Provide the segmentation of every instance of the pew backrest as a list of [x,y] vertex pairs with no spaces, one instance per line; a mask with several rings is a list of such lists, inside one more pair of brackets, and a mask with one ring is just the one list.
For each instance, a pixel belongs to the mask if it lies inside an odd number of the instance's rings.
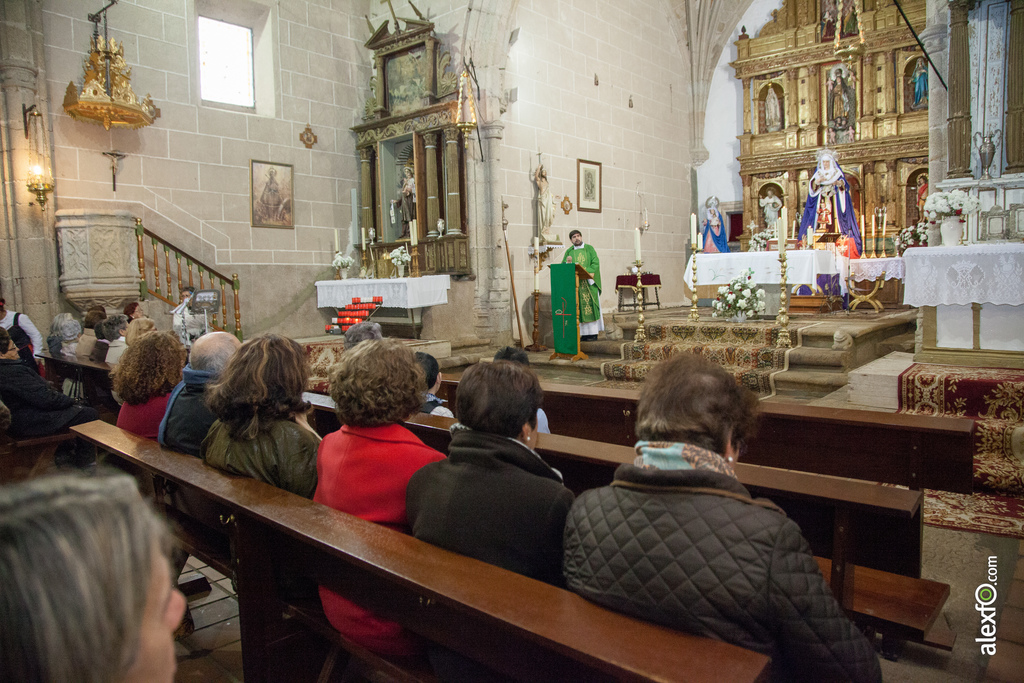
[[766,681],[769,663],[767,657],[735,646],[678,632],[604,609],[572,593],[442,549],[256,481],[219,472],[198,459],[163,448],[158,444],[99,421],[72,428],[135,473],[144,473],[158,481],[157,491],[167,486],[186,491],[225,511],[219,517],[232,536],[237,555],[237,581],[245,679],[250,683],[264,680],[266,643],[271,630],[267,622],[282,610],[272,606],[274,562],[285,562],[288,570],[298,570],[379,614],[399,622],[426,637],[519,679]]

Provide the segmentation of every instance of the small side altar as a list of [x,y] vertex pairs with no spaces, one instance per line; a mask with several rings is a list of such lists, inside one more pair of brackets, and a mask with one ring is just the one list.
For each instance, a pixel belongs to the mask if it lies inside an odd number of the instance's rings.
[[325,280],[316,282],[318,308],[342,308],[356,296],[370,301],[375,297],[382,297],[382,305],[387,308],[415,309],[448,303],[447,293],[451,286],[450,275],[429,275],[415,278]]
[[921,308],[920,323],[922,335],[915,354],[915,361],[978,366],[1024,368],[1024,244],[1005,242],[948,247],[910,248],[904,254],[906,273],[904,303]]

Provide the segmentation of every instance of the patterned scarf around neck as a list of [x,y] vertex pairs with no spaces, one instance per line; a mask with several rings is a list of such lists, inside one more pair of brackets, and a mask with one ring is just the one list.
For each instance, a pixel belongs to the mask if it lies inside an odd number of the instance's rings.
[[712,471],[736,478],[732,465],[722,456],[714,452],[695,445],[679,442],[655,441],[638,441],[635,446],[637,457],[633,463],[639,467],[663,470],[678,470],[695,469]]

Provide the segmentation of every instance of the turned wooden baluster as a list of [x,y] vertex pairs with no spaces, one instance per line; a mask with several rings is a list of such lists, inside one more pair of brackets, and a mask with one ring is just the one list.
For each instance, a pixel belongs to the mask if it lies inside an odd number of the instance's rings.
[[236,335],[240,341],[243,339],[241,323],[240,309],[239,292],[240,285],[237,273],[232,273],[232,287],[234,294],[235,324],[235,331]]
[[160,279],[158,255],[158,245],[156,237],[152,238],[154,273],[154,291],[158,296],[160,293]]
[[140,276],[140,300],[145,300],[148,288],[147,285],[145,271],[145,257],[143,239],[144,229],[140,218],[135,218],[138,253],[138,264]]
[[172,293],[172,276],[170,264],[170,248],[166,245],[164,246],[165,258],[165,264],[167,288],[166,290],[168,298],[170,298]]

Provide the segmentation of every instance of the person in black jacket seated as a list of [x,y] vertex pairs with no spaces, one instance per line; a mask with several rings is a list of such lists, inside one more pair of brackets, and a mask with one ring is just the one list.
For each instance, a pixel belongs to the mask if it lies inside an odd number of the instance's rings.
[[[456,400],[460,422],[453,426],[448,459],[424,466],[411,477],[406,494],[407,515],[414,537],[442,547],[557,586],[564,586],[561,571],[564,523],[574,495],[563,485],[560,473],[547,465],[533,449],[537,439],[537,411],[544,397],[535,373],[527,367],[507,360],[473,365],[462,375]],[[434,648],[429,654],[437,676],[446,681],[496,679],[496,675],[471,661],[442,648]]]
[[757,399],[721,367],[689,353],[675,356],[655,367],[646,378],[637,409],[637,461],[618,467],[612,485],[584,492],[575,502],[566,522],[564,571],[568,588],[601,605],[670,627],[728,642],[772,657],[772,680],[880,682],[880,665],[871,643],[858,631],[835,600],[797,524],[767,500],[753,500],[732,469],[742,445],[756,430]]
[[[0,398],[11,412],[11,424],[8,431],[9,435],[16,438],[41,437],[59,433],[74,425],[83,424],[98,419],[98,412],[90,407],[77,405],[73,399],[52,388],[47,381],[24,365],[17,349],[6,330],[0,328]],[[54,459],[58,465],[72,465],[78,467],[86,467],[95,463],[95,448],[90,444],[80,439],[59,445]]]
[[205,392],[208,384],[215,382],[241,344],[235,336],[225,332],[214,332],[199,337],[193,344],[189,362],[183,370],[183,380],[172,391],[167,403],[166,412],[159,428],[158,439],[160,444],[181,452],[199,457],[202,442],[216,418],[205,403]]

